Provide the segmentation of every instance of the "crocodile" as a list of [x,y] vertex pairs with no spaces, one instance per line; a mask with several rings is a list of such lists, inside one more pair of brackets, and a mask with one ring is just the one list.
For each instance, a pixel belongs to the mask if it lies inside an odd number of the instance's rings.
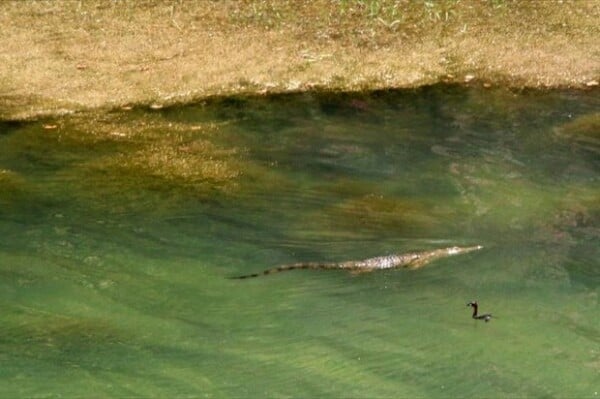
[[452,247],[438,249],[381,256],[360,260],[355,260],[339,262],[305,262],[283,265],[265,270],[261,272],[233,277],[230,279],[243,279],[256,277],[286,271],[305,269],[312,269],[347,270],[354,274],[370,272],[377,270],[393,269],[398,268],[418,269],[426,265],[435,260],[455,255],[463,254],[481,249],[484,247],[478,244],[477,246],[461,247],[456,246]]

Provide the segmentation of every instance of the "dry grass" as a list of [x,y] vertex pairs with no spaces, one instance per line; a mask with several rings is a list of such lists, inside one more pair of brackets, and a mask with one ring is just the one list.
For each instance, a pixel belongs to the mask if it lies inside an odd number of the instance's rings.
[[350,90],[419,86],[444,80],[531,87],[584,86],[599,79],[600,37],[599,33],[600,1],[424,0],[311,0],[291,2],[284,0],[206,1],[57,1],[5,1],[0,4],[0,25],[4,28],[0,40],[0,118],[17,119],[88,108],[109,107],[132,103],[140,104],[184,102],[215,95],[295,91],[315,88]]

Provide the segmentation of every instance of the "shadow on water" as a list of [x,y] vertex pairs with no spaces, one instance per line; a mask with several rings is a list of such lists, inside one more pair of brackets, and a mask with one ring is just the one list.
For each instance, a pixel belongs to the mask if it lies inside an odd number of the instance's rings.
[[[67,116],[50,121],[0,125],[0,299],[2,306],[2,396],[86,396],[91,390],[101,396],[320,397],[514,397],[532,396],[595,397],[600,366],[598,303],[600,292],[598,253],[600,207],[598,117],[597,91],[522,91],[437,86],[411,90],[367,93],[319,93],[216,99],[184,107]],[[257,272],[282,264],[301,262],[336,262],[408,251],[482,244],[485,250],[440,260],[418,270],[397,270],[355,275],[341,271],[298,270],[242,281],[225,278]],[[474,300],[497,317],[487,324],[473,320],[464,303]]]

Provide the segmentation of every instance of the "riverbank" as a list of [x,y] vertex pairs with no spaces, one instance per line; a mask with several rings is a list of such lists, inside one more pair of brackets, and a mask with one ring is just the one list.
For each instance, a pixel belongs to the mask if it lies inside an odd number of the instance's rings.
[[549,2],[490,1],[486,2],[445,0],[437,1],[321,1],[248,0],[215,2],[166,1],[149,3],[136,1],[106,2],[55,1],[51,2],[5,2],[0,5],[0,21],[4,33],[0,38],[0,120],[18,120],[96,108],[109,108],[144,104],[156,107],[194,101],[213,96],[241,94],[260,94],[308,90],[365,90],[415,87],[444,81],[495,86],[542,88],[568,87],[588,88],[597,86],[600,76],[599,1]]

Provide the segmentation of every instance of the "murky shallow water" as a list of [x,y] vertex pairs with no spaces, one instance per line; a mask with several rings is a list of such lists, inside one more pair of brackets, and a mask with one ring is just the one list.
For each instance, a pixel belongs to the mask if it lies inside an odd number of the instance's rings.
[[[217,101],[184,108],[73,116],[63,119],[0,127],[0,395],[4,397],[176,397],[600,397],[600,265],[599,100],[596,92],[520,92],[435,87],[412,91],[356,96],[306,94],[267,99]],[[335,271],[298,271],[241,281],[226,277],[255,272],[283,263],[357,259],[409,250],[481,244],[485,250],[438,261],[418,271],[395,270],[355,276]],[[466,302],[475,299],[498,318],[486,323],[472,321]]]

